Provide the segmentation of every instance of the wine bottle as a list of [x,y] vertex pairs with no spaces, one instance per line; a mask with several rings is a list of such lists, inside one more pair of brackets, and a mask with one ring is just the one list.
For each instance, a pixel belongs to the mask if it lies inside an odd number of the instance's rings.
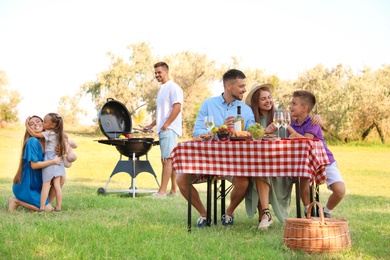
[[235,119],[234,127],[234,131],[236,132],[245,130],[244,129],[244,119],[241,115],[241,106],[237,106],[237,115]]

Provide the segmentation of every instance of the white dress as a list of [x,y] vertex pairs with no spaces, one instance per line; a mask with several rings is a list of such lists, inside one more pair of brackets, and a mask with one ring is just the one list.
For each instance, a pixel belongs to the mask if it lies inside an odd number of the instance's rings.
[[[50,160],[54,158],[56,154],[55,148],[57,144],[57,136],[55,132],[51,131],[44,131],[42,133],[45,138],[45,150],[44,159],[45,161]],[[55,177],[57,177],[65,175],[66,173],[63,161],[61,161],[61,165],[57,165],[57,164],[46,167],[42,169],[42,176],[43,182],[46,182],[51,180]]]

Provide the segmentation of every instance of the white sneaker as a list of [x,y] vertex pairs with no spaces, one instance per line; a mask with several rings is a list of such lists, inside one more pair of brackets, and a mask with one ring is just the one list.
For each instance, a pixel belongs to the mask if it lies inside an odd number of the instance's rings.
[[167,196],[170,197],[178,197],[178,193],[168,193]]
[[166,194],[160,194],[157,192],[153,193],[151,196],[151,198],[158,199],[165,199],[166,198]]

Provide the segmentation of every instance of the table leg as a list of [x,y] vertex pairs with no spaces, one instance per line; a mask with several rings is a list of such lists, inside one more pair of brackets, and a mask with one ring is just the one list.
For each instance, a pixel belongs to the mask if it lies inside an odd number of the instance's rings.
[[206,224],[207,226],[211,226],[211,184],[213,177],[214,176],[209,175],[207,181],[207,204],[206,208],[207,212],[206,219]]
[[296,208],[297,218],[301,218],[301,214],[300,199],[300,182],[298,176],[297,179],[296,177],[294,181],[295,183],[296,199]]
[[222,215],[224,215],[226,211],[226,198],[225,200],[226,195],[225,184],[225,179],[222,179],[221,182],[221,218],[222,220]]
[[191,232],[191,218],[192,198],[192,176],[193,175],[189,174],[188,187],[188,214],[187,231],[190,232]]
[[217,199],[218,193],[217,195],[218,187],[218,182],[215,178],[214,180],[214,192],[213,190],[214,198],[214,225],[217,225],[217,201],[218,197]]

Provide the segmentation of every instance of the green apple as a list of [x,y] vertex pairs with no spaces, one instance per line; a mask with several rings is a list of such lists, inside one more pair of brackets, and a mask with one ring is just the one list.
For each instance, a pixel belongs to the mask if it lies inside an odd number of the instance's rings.
[[228,128],[226,124],[223,124],[218,128],[223,129],[227,129]]

